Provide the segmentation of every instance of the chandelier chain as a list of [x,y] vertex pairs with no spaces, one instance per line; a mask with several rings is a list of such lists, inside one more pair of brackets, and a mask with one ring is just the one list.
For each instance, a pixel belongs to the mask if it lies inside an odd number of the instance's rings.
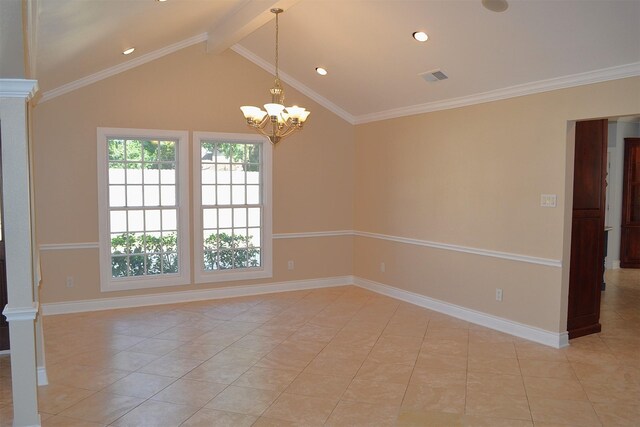
[[275,54],[275,73],[276,81],[280,82],[279,81],[279,22],[278,17],[279,19],[279,13],[275,13],[276,17],[276,33]]

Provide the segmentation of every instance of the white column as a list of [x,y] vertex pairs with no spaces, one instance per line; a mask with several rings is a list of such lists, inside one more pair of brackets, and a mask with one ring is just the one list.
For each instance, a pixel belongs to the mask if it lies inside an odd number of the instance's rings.
[[33,256],[31,220],[29,141],[27,118],[27,102],[37,89],[37,82],[33,80],[13,79],[0,79],[0,133],[2,149],[2,178],[8,303],[3,312],[9,322],[14,420],[13,427],[40,426],[40,419],[38,412],[37,388],[35,320],[38,313],[38,306],[34,298]]

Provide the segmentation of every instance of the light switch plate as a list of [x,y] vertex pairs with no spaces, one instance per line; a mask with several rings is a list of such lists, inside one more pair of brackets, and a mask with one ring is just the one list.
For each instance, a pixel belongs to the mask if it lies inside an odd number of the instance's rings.
[[542,207],[551,207],[555,208],[557,205],[557,195],[553,194],[541,194],[540,205]]

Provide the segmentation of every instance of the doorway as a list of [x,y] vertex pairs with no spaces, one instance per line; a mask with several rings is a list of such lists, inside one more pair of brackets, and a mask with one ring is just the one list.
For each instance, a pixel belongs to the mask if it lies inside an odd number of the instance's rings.
[[[573,177],[573,198],[568,200],[571,210],[566,213],[571,216],[570,263],[568,275],[569,295],[567,310],[567,327],[570,339],[601,331],[600,316],[601,291],[604,278],[605,264],[607,269],[620,269],[621,258],[622,204],[624,138],[632,136],[640,136],[640,116],[625,117],[585,121],[575,123],[575,134],[570,136],[568,146],[575,158],[571,160],[574,164]],[[610,229],[608,236],[604,229]]]
[[636,138],[624,138],[624,145],[623,191],[622,206],[621,242],[620,255],[620,263],[622,268],[640,268],[640,137]]

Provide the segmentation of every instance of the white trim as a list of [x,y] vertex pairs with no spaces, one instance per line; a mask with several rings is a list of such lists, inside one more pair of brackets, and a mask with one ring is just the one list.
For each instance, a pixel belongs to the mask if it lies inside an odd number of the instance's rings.
[[[279,74],[280,80],[286,83],[308,97],[349,123],[353,125],[357,123],[356,117],[321,95],[283,71],[279,69]],[[239,44],[234,44],[231,49],[243,57],[271,74],[275,75],[275,66],[242,46]]]
[[[33,425],[28,425],[24,427],[42,427],[41,421],[37,424]],[[38,414],[37,416],[38,420],[41,420],[41,415]]]
[[27,101],[32,98],[34,94],[38,91],[38,85],[37,80],[19,79],[0,79],[0,98],[25,98]]
[[407,116],[467,106],[533,94],[584,85],[631,77],[640,75],[640,62],[637,62],[618,66],[570,75],[527,83],[477,94],[427,103],[393,109],[357,116],[352,124],[360,124]]
[[203,33],[184,40],[167,46],[114,66],[105,69],[90,75],[71,82],[45,92],[39,102],[45,102],[59,96],[105,79],[149,62],[198,43],[206,41],[208,37],[207,33]]
[[568,343],[568,332],[556,333],[481,312],[445,302],[401,289],[355,276],[354,284],[365,289],[441,313],[460,319],[532,341],[556,348],[566,347]]
[[611,268],[613,270],[622,268],[620,266],[620,260],[612,260],[611,265],[612,263]]
[[[273,148],[268,139],[257,134],[246,134],[203,132],[195,131],[193,135],[193,210],[193,222],[195,238],[194,247],[194,279],[197,284],[252,279],[271,278],[273,269],[272,220],[272,154]],[[262,197],[262,224],[260,228],[262,240],[261,252],[262,260],[262,266],[258,268],[232,270],[210,272],[204,271],[203,262],[203,234],[201,196],[201,151],[200,146],[202,140],[233,141],[253,143],[262,145],[261,176],[260,188]]]
[[10,355],[11,351],[10,353],[10,349],[8,350],[0,350],[0,356],[3,355]]
[[40,244],[39,248],[40,251],[65,250],[95,249],[99,249],[99,242],[85,242],[83,243],[62,243]]
[[[465,253],[533,264],[558,268],[562,268],[562,260],[544,258],[526,255],[470,247],[411,238],[401,237],[369,232],[349,230],[336,230],[332,231],[307,232],[291,233],[273,233],[273,240],[285,239],[308,238],[330,237],[339,236],[355,236],[373,238],[407,244]],[[40,250],[52,250],[75,249],[95,248],[98,243],[90,242],[85,243],[67,244],[46,244],[40,245]],[[613,269],[619,268],[619,261],[614,261]]]
[[[286,73],[280,71],[281,80],[351,124],[355,125],[413,115],[467,106],[544,92],[590,84],[638,76],[640,75],[640,61],[617,66],[522,84],[472,95],[387,110],[355,116]],[[45,102],[56,97],[94,83],[185,48],[208,40],[208,33],[203,33],[157,50],[66,84],[45,92],[38,102]],[[271,74],[275,74],[275,67],[270,63],[239,44],[235,44],[230,49]],[[4,87],[0,91],[0,96],[4,93]]]
[[[99,224],[99,241],[100,287],[102,292],[184,285],[191,284],[190,268],[191,264],[190,256],[189,199],[189,132],[178,130],[164,130],[113,128],[97,128],[97,162],[98,176],[97,185]],[[111,275],[111,249],[109,220],[107,138],[112,137],[131,137],[173,139],[177,139],[176,158],[176,183],[177,193],[176,197],[177,213],[179,274],[165,274],[153,276],[142,276],[113,279]]]
[[562,260],[557,260],[524,255],[490,250],[463,246],[402,237],[393,236],[369,232],[355,231],[354,234],[356,236],[374,238],[402,243],[452,251],[466,253],[503,259],[534,264],[560,268],[562,267]]
[[253,285],[233,286],[217,288],[163,293],[147,295],[108,298],[56,303],[44,303],[42,307],[44,315],[53,315],[113,309],[188,302],[212,299],[218,299],[257,295],[281,292],[343,286],[352,284],[352,276],[333,277]]
[[38,386],[44,386],[48,385],[48,378],[47,374],[46,367],[40,366],[38,367],[37,368],[37,382]]
[[274,234],[273,237],[275,239],[285,239],[308,238],[323,237],[346,236],[354,236],[354,230],[338,230],[336,231],[327,231],[311,232],[289,233],[282,233]]
[[56,303],[46,303],[42,305],[43,315],[54,315],[124,308],[177,303],[248,296],[290,291],[315,289],[353,285],[384,295],[476,324],[556,348],[566,347],[568,343],[568,332],[556,333],[456,305],[359,277],[347,276],[335,277],[254,285],[234,286],[201,290],[195,290],[147,295],[98,299]]
[[7,322],[18,321],[31,320],[31,321],[35,320],[39,310],[39,303],[35,301],[31,307],[11,307],[7,304],[4,309],[2,313],[6,317]]

